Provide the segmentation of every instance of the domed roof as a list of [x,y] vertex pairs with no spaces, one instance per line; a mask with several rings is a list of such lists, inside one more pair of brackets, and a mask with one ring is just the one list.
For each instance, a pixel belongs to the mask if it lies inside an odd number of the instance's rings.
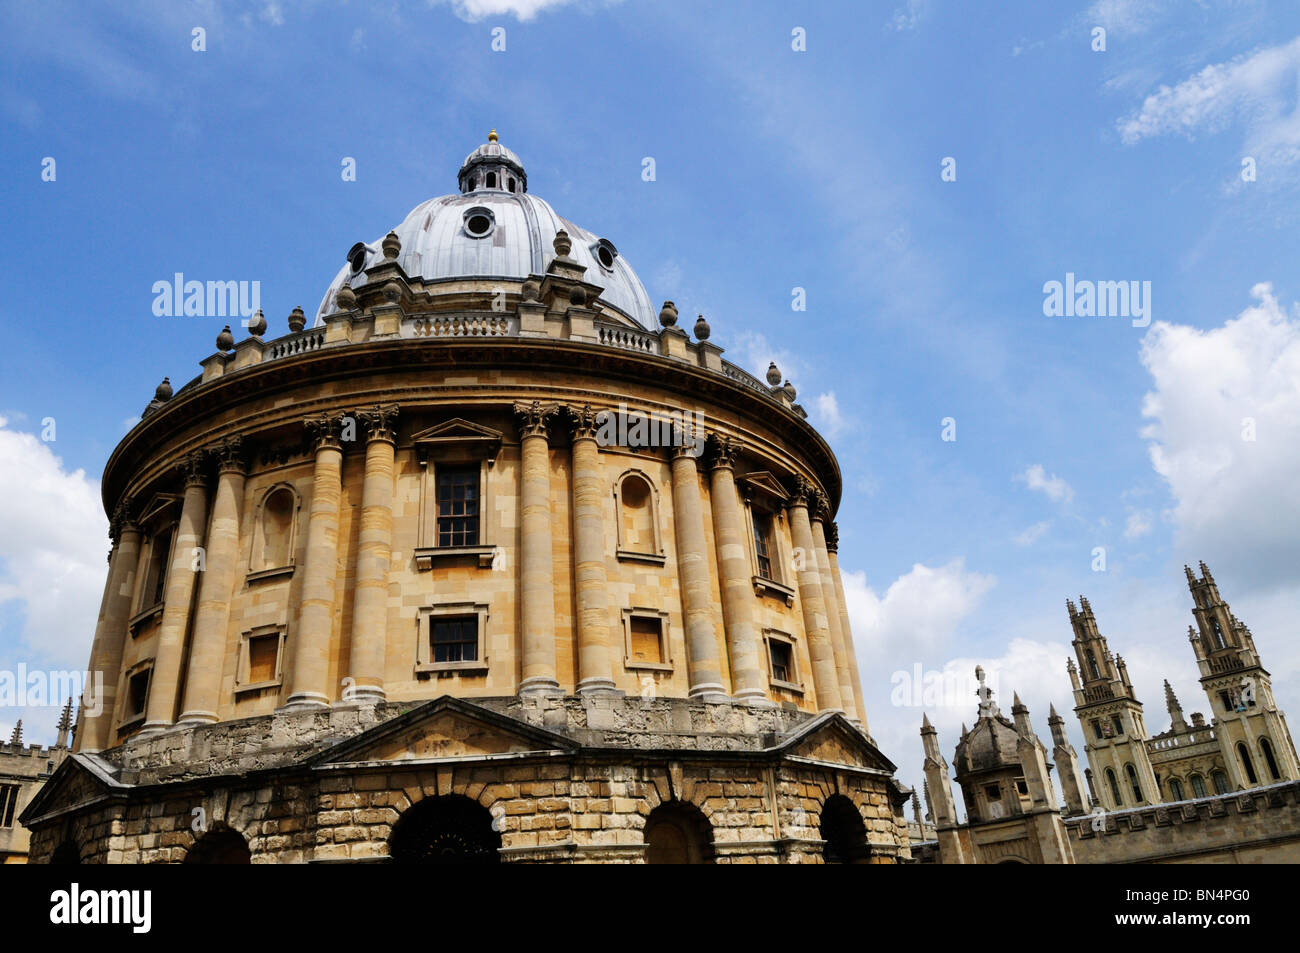
[[[522,280],[534,274],[542,275],[554,254],[553,242],[560,229],[567,232],[572,242],[571,257],[586,268],[584,279],[603,288],[598,301],[647,328],[654,327],[657,315],[639,277],[613,243],[559,216],[546,201],[527,192],[526,174],[517,156],[497,141],[494,131],[489,141],[468,155],[458,174],[461,192],[430,199],[415,207],[394,230],[401,244],[398,262],[409,277],[428,283],[473,278]],[[384,261],[380,239],[355,245],[318,307],[315,325],[322,325],[324,315],[334,310],[333,298],[345,283],[356,288],[366,283],[365,269]]]
[[1020,764],[1018,749],[1019,735],[1013,723],[999,713],[982,715],[971,730],[962,737],[957,746],[954,758],[954,771],[959,778],[965,775]]

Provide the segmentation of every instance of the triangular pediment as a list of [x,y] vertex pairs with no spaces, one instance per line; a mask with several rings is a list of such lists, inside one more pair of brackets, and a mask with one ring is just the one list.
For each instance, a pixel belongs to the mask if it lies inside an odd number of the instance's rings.
[[312,765],[445,760],[575,749],[576,743],[563,735],[533,726],[461,699],[444,696],[323,751],[309,760]]
[[135,522],[142,527],[148,527],[156,523],[161,524],[172,522],[179,518],[180,507],[183,499],[182,495],[171,493],[155,493],[141,510]]
[[452,418],[420,432],[414,435],[413,442],[418,452],[424,453],[444,447],[465,448],[473,447],[489,459],[494,458],[503,440],[503,434],[496,430],[463,418]]
[[892,774],[896,769],[895,765],[877,749],[864,733],[839,714],[820,716],[791,733],[779,746],[784,755],[822,764],[836,765],[885,771]]
[[28,827],[47,816],[77,809],[112,796],[122,797],[130,786],[117,781],[112,774],[113,767],[92,754],[77,753],[66,757],[50,778],[21,813],[19,820]]
[[737,481],[747,490],[768,496],[778,501],[783,502],[789,498],[789,494],[773,474],[768,471],[755,471],[738,477]]

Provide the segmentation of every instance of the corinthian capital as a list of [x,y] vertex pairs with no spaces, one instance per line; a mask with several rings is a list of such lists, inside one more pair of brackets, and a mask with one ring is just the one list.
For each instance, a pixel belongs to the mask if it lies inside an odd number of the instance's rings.
[[245,473],[247,461],[243,436],[233,435],[217,442],[210,450],[211,454],[218,460],[218,472]]
[[829,553],[837,553],[838,549],[838,526],[836,522],[830,521],[826,527],[827,549]]
[[176,466],[184,481],[185,487],[198,486],[207,486],[207,476],[206,463],[209,452],[205,449],[199,449],[185,456]]
[[726,468],[730,469],[734,468],[735,461],[743,446],[740,440],[735,437],[713,433],[710,436],[710,443],[713,448],[713,456],[711,464],[712,469]]
[[328,448],[341,449],[341,432],[343,420],[342,416],[337,414],[321,414],[315,417],[304,418],[303,422],[310,445],[315,450]]
[[566,406],[564,409],[573,424],[573,439],[596,439],[599,430],[604,421],[602,414],[608,415],[609,411],[597,411],[587,404],[580,407]]
[[399,411],[398,405],[392,404],[373,408],[358,412],[356,416],[364,426],[368,440],[380,440],[390,442],[395,442],[396,421]]
[[529,403],[519,403],[514,406],[514,413],[519,419],[521,437],[536,436],[547,438],[547,424],[557,413],[559,409],[557,404],[542,404],[537,401]]
[[815,486],[805,478],[801,476],[796,478],[793,491],[788,502],[789,507],[803,507],[811,510],[810,502],[816,492]]

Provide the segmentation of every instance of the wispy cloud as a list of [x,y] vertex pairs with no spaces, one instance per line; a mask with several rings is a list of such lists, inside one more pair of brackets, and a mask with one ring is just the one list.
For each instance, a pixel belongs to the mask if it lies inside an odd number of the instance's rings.
[[1018,481],[1022,482],[1032,491],[1041,492],[1054,502],[1070,502],[1074,496],[1074,490],[1064,479],[1054,474],[1049,476],[1041,464],[1033,464],[1014,478]]
[[1047,533],[1051,526],[1051,521],[1040,521],[1027,528],[1022,532],[1014,537],[1014,541],[1017,545],[1024,546],[1030,546]]

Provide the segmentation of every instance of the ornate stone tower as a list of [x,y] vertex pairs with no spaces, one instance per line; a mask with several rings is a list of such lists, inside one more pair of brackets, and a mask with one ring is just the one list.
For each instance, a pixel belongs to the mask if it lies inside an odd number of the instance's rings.
[[949,776],[949,768],[940,751],[937,733],[927,715],[923,715],[921,734],[925,754],[924,769],[927,798],[930,803],[940,852],[941,862],[954,864],[967,863]]
[[1136,697],[1122,657],[1112,655],[1098,627],[1088,600],[1081,596],[1079,609],[1067,599],[1067,608],[1074,636],[1073,643],[1078,665],[1071,659],[1067,664],[1076,702],[1075,712],[1081,723],[1086,741],[1085,750],[1096,780],[1103,805],[1111,811],[1160,801],[1159,791],[1146,746],[1148,736],[1141,704]]
[[1269,674],[1263,667],[1249,628],[1232,614],[1229,606],[1222,598],[1209,568],[1201,561],[1199,579],[1187,565],[1185,570],[1197,627],[1189,627],[1189,636],[1200,672],[1200,682],[1210,702],[1215,732],[1231,782],[1237,790],[1300,777],[1300,767],[1283,712],[1276,705]]
[[1051,704],[1048,723],[1051,731],[1054,744],[1052,755],[1059,772],[1059,778],[1066,804],[1068,816],[1085,813],[1090,805],[1084,786],[1084,777],[1075,750],[1070,743],[1066,734],[1064,720]]

